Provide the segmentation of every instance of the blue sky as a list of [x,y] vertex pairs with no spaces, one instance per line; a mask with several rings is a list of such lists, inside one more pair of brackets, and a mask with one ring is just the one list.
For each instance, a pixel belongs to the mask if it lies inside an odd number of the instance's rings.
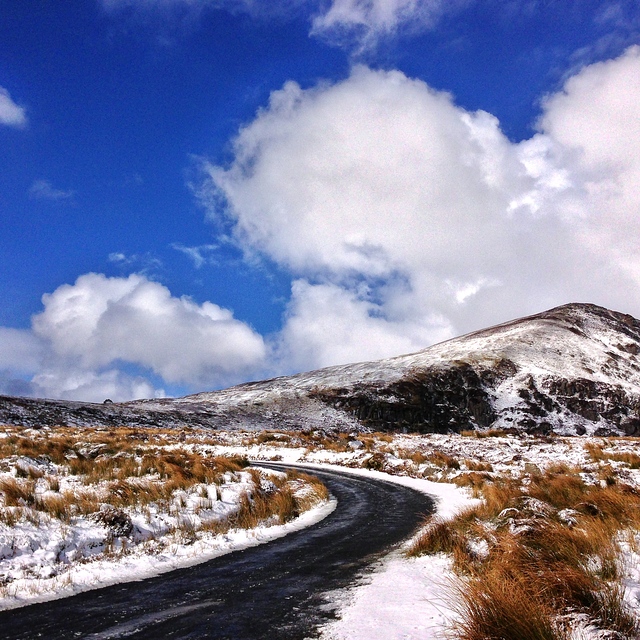
[[637,245],[640,204],[640,8],[636,1],[442,0],[94,0],[58,3],[11,0],[0,5],[0,393],[92,400],[178,395],[272,375],[413,351],[458,334],[571,301],[590,301],[640,316],[640,259]]

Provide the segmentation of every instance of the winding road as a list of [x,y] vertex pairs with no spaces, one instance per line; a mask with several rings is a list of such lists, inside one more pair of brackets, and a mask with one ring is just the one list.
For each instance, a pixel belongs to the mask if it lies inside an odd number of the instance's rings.
[[173,571],[147,580],[116,585],[83,593],[72,597],[0,612],[0,636],[3,640],[60,639],[109,640],[119,638],[134,638],[140,640],[181,639],[252,640],[300,640],[316,636],[318,626],[334,617],[333,606],[326,593],[347,587],[395,545],[410,535],[425,514],[433,510],[433,502],[428,496],[402,486],[366,477],[314,469],[306,469],[321,478],[338,501],[337,509],[321,522],[272,542],[220,557],[193,567]]

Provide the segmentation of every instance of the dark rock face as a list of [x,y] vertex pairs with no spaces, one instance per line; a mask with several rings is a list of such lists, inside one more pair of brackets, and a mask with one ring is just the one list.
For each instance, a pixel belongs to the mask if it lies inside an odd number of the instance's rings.
[[446,432],[477,427],[489,427],[495,419],[495,414],[482,377],[468,365],[461,365],[448,369],[438,369],[421,372],[383,388],[354,387],[313,392],[313,396],[354,416],[363,426],[379,431]]

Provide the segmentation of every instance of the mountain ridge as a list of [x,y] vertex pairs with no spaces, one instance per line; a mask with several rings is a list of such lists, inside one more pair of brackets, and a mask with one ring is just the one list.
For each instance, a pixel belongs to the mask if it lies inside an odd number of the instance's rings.
[[85,403],[0,397],[0,423],[36,425],[68,424],[89,426],[125,424],[133,426],[196,426],[221,429],[323,429],[440,432],[495,428],[541,433],[640,435],[640,321],[628,315],[587,303],[570,303],[544,312],[516,319],[439,343],[418,352],[377,361],[340,365],[298,374],[241,384],[224,390],[200,393],[176,399],[144,400],[103,405]]

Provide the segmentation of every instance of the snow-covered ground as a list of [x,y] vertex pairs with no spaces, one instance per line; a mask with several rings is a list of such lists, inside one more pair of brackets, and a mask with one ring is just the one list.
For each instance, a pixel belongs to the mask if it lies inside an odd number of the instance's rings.
[[[450,435],[417,435],[301,433],[209,432],[190,430],[168,438],[164,446],[170,450],[182,450],[207,458],[244,456],[248,458],[340,470],[380,478],[410,486],[437,498],[437,516],[447,519],[478,501],[465,478],[475,473],[517,477],[563,463],[580,469],[582,477],[598,483],[604,465],[624,482],[640,489],[640,470],[628,461],[640,453],[640,445],[631,438],[589,438],[516,436],[495,434],[489,437]],[[88,520],[76,527],[65,525],[56,531],[41,526],[40,533],[27,519],[12,527],[0,522],[0,576],[14,577],[5,587],[1,607],[13,606],[152,574],[195,563],[241,547],[266,541],[324,517],[336,505],[324,503],[288,525],[229,531],[222,535],[203,531],[194,536],[190,531],[169,526],[159,535],[125,549],[116,541],[109,554],[90,560],[91,540],[105,534],[104,527]],[[456,612],[452,585],[456,579],[449,560],[444,554],[407,559],[403,549],[397,549],[351,589],[332,595],[339,607],[338,619],[322,628],[323,640],[425,640],[445,637]],[[626,603],[640,613],[640,536],[622,541]],[[247,470],[227,474],[216,489],[218,517],[237,509],[238,499],[249,490],[252,477]],[[140,532],[189,512],[190,501],[182,499],[183,511],[163,514],[131,514],[132,525]],[[594,640],[603,636],[576,617],[575,639]],[[0,465],[0,474],[15,474],[15,459],[13,471]],[[61,561],[68,564],[68,571],[56,574]]]
[[[265,543],[314,524],[329,515],[337,506],[334,499],[307,511],[292,522],[282,525],[263,525],[250,529],[234,529],[224,534],[215,535],[204,531],[192,542],[180,534],[170,533],[157,538],[153,543],[144,543],[132,549],[118,549],[112,555],[89,562],[78,562],[68,561],[65,572],[50,578],[17,578],[4,588],[4,596],[0,598],[0,609],[8,609],[34,603],[68,596],[85,591],[118,583],[148,578],[172,570],[197,564],[228,553]],[[71,535],[75,541],[64,540],[59,533],[44,529],[40,533],[42,537],[37,540],[33,536],[30,541],[35,551],[13,556],[13,562],[2,562],[4,575],[33,575],[34,565],[42,576],[49,572],[59,556],[60,547],[82,550],[89,540],[85,527],[80,527]],[[18,538],[26,538],[20,531]],[[99,538],[102,532],[98,531],[95,537]]]
[[[333,594],[333,598],[339,606],[339,618],[322,629],[322,640],[423,640],[442,637],[455,613],[451,608],[452,573],[450,560],[442,555],[434,557],[407,558],[404,554],[405,546],[401,549],[394,551],[376,569],[374,573],[364,578],[364,582],[347,591]],[[418,490],[436,499],[436,513],[439,517],[448,518],[480,501],[469,496],[468,492],[452,484],[438,483],[423,479],[358,468],[349,468],[326,463],[309,466],[336,469],[356,475],[372,477],[392,482]]]

